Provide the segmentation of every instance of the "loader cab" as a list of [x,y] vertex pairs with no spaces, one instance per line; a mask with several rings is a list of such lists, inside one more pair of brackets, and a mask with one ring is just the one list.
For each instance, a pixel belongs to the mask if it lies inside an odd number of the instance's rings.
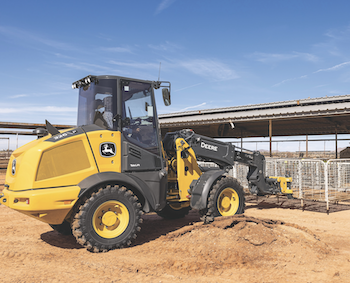
[[122,172],[158,170],[165,168],[162,159],[161,140],[160,131],[154,97],[154,90],[163,87],[164,83],[168,84],[163,92],[164,104],[170,105],[170,95],[168,89],[171,83],[146,81],[115,76],[89,76],[73,83],[73,88],[79,88],[78,117],[78,126],[82,127],[88,131],[98,130],[115,131],[121,133],[121,141],[118,149],[122,151],[121,162]]

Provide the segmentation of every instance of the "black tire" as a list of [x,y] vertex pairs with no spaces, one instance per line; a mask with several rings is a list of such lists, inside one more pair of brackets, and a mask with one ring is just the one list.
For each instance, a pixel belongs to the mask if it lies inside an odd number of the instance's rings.
[[215,182],[212,187],[210,191],[207,204],[207,208],[201,211],[200,212],[205,223],[209,223],[213,221],[215,217],[222,216],[231,216],[244,213],[245,204],[245,200],[243,188],[237,180],[231,177],[222,177]]
[[189,212],[191,208],[190,207],[190,206],[185,207],[181,207],[181,203],[177,204],[173,203],[175,204],[168,204],[160,211],[155,212],[161,217],[167,219],[177,219],[185,217]]
[[51,227],[52,228],[59,233],[65,235],[72,235],[72,232],[71,225],[68,221],[64,220],[62,224],[56,225],[49,224]]
[[141,230],[139,225],[142,221],[142,211],[140,210],[141,204],[137,201],[137,197],[129,190],[124,187],[114,186],[107,186],[92,194],[78,210],[74,218],[72,225],[73,234],[76,238],[78,243],[85,247],[90,251],[95,252],[103,252],[117,248],[121,248],[130,245],[136,237],[136,233]]

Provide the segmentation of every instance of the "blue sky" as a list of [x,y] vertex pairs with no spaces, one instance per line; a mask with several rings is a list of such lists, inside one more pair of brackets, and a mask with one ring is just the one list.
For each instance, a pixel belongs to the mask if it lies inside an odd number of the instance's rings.
[[[76,124],[77,91],[71,89],[71,83],[87,75],[115,75],[152,80],[157,80],[161,61],[161,79],[172,81],[172,106],[166,108],[158,98],[158,111],[162,113],[242,105],[327,96],[350,94],[350,1],[340,0],[302,0],[285,1],[251,0],[187,0],[71,1],[13,1],[3,1],[0,11],[0,121],[43,123],[46,119],[55,124]],[[7,141],[0,140],[0,149],[7,148]],[[20,145],[31,138],[20,137]],[[15,138],[11,137],[12,148]]]

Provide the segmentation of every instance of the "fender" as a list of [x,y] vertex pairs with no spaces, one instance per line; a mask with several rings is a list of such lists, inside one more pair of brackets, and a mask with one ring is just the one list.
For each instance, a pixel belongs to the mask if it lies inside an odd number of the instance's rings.
[[81,189],[79,194],[79,198],[86,194],[89,190],[98,186],[108,184],[113,184],[124,185],[133,191],[135,195],[139,198],[143,205],[143,209],[145,212],[149,212],[152,210],[154,210],[157,205],[149,187],[145,182],[131,174],[120,173],[116,172],[103,172],[92,175],[81,181],[78,185]]
[[213,184],[218,178],[226,173],[226,171],[222,170],[211,170],[204,172],[196,182],[197,183],[191,184],[191,188],[193,186],[192,190],[191,205],[192,208],[199,210],[205,209],[207,206],[207,201],[210,190]]

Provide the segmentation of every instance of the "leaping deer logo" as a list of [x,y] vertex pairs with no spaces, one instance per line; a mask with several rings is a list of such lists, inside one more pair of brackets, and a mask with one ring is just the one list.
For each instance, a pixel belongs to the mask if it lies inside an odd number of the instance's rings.
[[100,146],[100,150],[101,156],[106,157],[110,157],[115,156],[116,152],[115,151],[116,148],[114,143],[102,143]]

